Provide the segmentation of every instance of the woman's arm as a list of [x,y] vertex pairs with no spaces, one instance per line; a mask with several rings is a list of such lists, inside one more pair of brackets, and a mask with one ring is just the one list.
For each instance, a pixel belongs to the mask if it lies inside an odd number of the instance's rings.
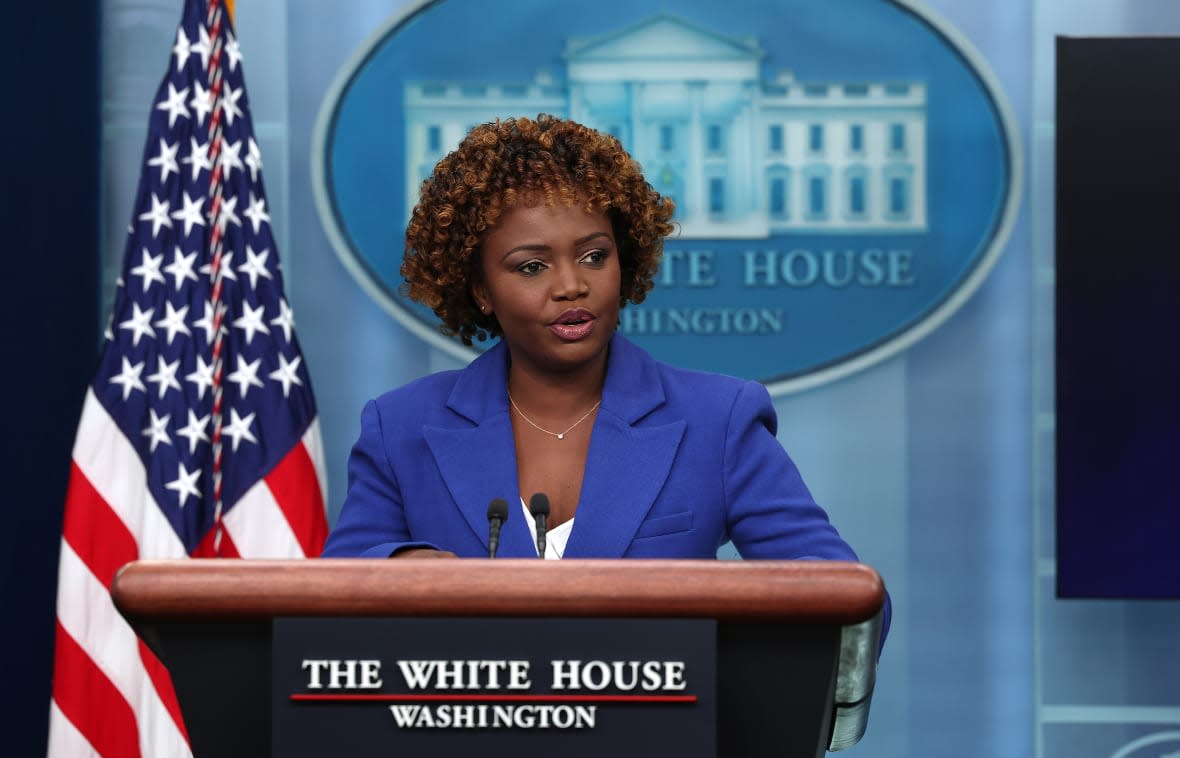
[[396,553],[422,548],[437,550],[433,544],[414,540],[406,522],[401,489],[395,468],[389,460],[380,411],[375,401],[369,401],[362,412],[360,435],[351,452],[348,465],[349,479],[348,493],[339,518],[327,541],[323,557],[389,557]]
[[[743,557],[753,559],[824,559],[858,561],[857,555],[831,523],[826,513],[814,500],[795,465],[776,438],[777,418],[768,393],[763,385],[749,382],[739,391],[731,409],[722,466],[729,535]],[[883,615],[882,645],[891,620],[891,601],[886,593]]]

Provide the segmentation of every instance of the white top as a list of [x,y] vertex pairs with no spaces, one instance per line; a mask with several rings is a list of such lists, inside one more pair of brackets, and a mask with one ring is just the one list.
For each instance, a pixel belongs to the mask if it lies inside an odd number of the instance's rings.
[[[555,527],[546,530],[546,553],[544,558],[548,560],[555,560],[562,559],[575,519],[572,518]],[[534,546],[536,545],[536,524],[533,516],[529,510],[522,496],[521,503],[527,525],[530,531]]]

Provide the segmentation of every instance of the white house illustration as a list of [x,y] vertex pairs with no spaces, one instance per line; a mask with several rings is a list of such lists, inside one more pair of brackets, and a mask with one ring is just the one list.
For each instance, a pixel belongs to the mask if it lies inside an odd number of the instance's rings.
[[530,82],[407,82],[404,93],[407,215],[417,199],[419,186],[442,156],[453,149],[472,126],[501,117],[546,112],[574,119],[619,138],[659,192],[675,199],[681,238],[761,238],[793,232],[853,233],[918,232],[926,229],[926,89],[921,82],[801,82],[785,71],[769,82],[760,74],[764,54],[756,39],[725,36],[665,13],[595,39],[568,39],[563,56],[566,74],[563,84],[543,70]]

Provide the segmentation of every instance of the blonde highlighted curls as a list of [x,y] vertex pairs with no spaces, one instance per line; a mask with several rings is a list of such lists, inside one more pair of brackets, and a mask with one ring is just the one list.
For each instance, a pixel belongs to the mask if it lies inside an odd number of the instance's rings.
[[481,313],[471,294],[474,281],[480,276],[479,243],[504,212],[517,205],[584,203],[589,212],[604,212],[611,221],[621,264],[620,305],[642,302],[651,288],[661,259],[664,238],[674,230],[670,222],[675,204],[655,191],[617,140],[575,122],[541,114],[535,120],[523,117],[475,126],[455,150],[441,160],[425,183],[407,228],[405,253],[400,271],[404,279],[403,293],[433,309],[442,321],[442,332],[459,338],[466,345],[502,334],[495,316]]

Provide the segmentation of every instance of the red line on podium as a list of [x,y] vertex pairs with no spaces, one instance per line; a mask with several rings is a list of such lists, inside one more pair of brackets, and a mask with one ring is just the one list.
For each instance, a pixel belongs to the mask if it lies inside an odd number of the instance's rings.
[[533,695],[433,694],[409,694],[317,693],[295,693],[290,696],[291,701],[371,701],[394,702],[428,702],[433,701],[501,703],[519,702],[540,703],[601,702],[624,703],[695,703],[699,698],[695,695],[629,695],[613,694],[591,695],[559,695],[545,694]]

